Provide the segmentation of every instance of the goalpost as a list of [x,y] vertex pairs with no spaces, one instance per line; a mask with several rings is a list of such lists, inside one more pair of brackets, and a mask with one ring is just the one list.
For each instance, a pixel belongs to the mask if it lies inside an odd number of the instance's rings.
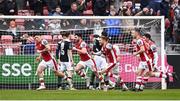
[[[91,39],[91,35],[96,34],[100,34],[104,30],[109,30],[110,35],[112,43],[118,45],[121,51],[122,59],[120,62],[120,73],[129,87],[133,87],[135,80],[135,73],[134,73],[137,68],[138,64],[138,58],[132,55],[134,48],[131,44],[132,38],[130,34],[130,29],[137,27],[141,29],[142,33],[150,32],[152,36],[153,40],[155,40],[158,47],[159,58],[160,56],[159,63],[160,68],[164,72],[166,71],[165,58],[164,35],[165,28],[164,21],[164,17],[162,16],[101,16],[80,16],[82,17],[76,16],[0,16],[0,19],[6,20],[8,24],[13,19],[17,24],[15,29],[0,29],[1,34],[0,35],[1,40],[0,41],[0,67],[1,65],[0,72],[0,89],[35,89],[38,85],[38,81],[37,76],[35,72],[38,63],[34,62],[36,55],[37,57],[34,47],[33,43],[24,44],[21,39],[23,35],[27,34],[32,37],[35,34],[39,34],[49,41],[50,44],[53,49],[53,53],[54,55],[58,40],[61,40],[61,31],[67,31],[73,34],[78,32],[79,33],[83,33],[83,39],[87,42],[90,48],[93,41]],[[44,74],[45,74],[45,83],[47,83],[49,88],[56,89],[57,87],[57,80],[50,70],[46,70]],[[147,87],[151,88],[155,88],[168,89],[164,79],[160,80],[161,79],[151,78]],[[30,30],[26,30],[23,28],[27,23],[24,22],[27,20],[31,20],[38,24],[40,19],[44,22],[40,24],[44,27],[40,29],[35,28]],[[75,75],[73,81],[76,87],[80,89],[84,88],[84,80],[79,77]],[[118,20],[119,25],[108,25],[108,20]],[[19,41],[11,42],[15,39],[9,36],[14,35],[20,34]],[[76,53],[73,53],[73,56],[76,63],[80,60]],[[49,25],[53,23],[56,29],[50,28],[53,27]],[[91,71],[89,70],[85,72],[90,76]],[[85,22],[81,21],[85,18]],[[111,33],[111,30],[116,31]],[[65,23],[67,26],[63,27]],[[58,28],[58,24],[60,25]]]

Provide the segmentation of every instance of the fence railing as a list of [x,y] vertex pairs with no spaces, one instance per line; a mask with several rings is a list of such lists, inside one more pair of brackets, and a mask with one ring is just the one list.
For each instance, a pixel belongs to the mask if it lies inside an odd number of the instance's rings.
[[166,54],[169,55],[180,55],[180,44],[168,44],[166,47]]

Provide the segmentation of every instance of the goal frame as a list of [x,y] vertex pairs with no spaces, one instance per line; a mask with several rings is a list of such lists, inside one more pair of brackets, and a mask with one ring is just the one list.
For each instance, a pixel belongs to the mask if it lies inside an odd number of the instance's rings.
[[[165,29],[165,23],[164,16],[0,16],[1,19],[125,19],[129,20],[136,19],[160,19],[161,21],[161,68],[164,73],[165,71],[165,41],[164,37],[165,39],[165,33],[164,35]],[[161,89],[163,90],[167,89],[167,85],[165,81],[166,80],[162,78],[161,83]]]

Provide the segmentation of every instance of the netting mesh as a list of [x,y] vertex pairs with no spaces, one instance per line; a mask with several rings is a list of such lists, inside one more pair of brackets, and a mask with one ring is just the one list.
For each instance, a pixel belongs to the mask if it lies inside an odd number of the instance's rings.
[[[159,27],[161,24],[159,19],[130,19],[132,20],[126,19],[100,19],[96,20],[92,19],[77,19],[79,20],[71,19],[67,19],[69,20],[63,19],[29,19],[23,18],[25,19],[2,19],[10,23],[9,29],[5,30],[0,29],[0,39],[1,37],[0,44],[0,67],[1,65],[0,72],[0,89],[36,89],[39,85],[38,78],[36,73],[36,69],[38,65],[38,63],[34,61],[37,55],[34,43],[33,36],[37,35],[41,35],[42,38],[48,41],[52,49],[52,54],[55,55],[55,51],[58,43],[62,38],[61,32],[64,31],[70,32],[72,41],[73,41],[74,37],[73,33],[80,33],[83,35],[83,39],[89,46],[91,48],[92,41],[91,36],[94,34],[98,34],[100,35],[103,30],[107,31],[111,43],[118,45],[121,55],[121,59],[119,69],[120,67],[120,73],[122,77],[128,86],[128,87],[132,88],[135,81],[135,76],[136,78],[135,72],[139,63],[138,57],[133,56],[132,54],[135,49],[133,45],[131,44],[133,39],[132,38],[130,31],[132,28],[137,27],[141,28],[142,33],[150,32],[153,40],[155,40],[158,46],[158,51],[160,55],[160,46],[161,28]],[[47,69],[44,73],[45,79],[45,83],[48,89],[57,89],[57,78],[51,70]],[[73,80],[75,88],[80,89],[85,89],[85,80],[81,78],[74,73]],[[149,81],[149,82],[147,87],[154,88],[159,88],[162,86],[160,85],[161,79],[153,79]],[[73,52],[73,58],[76,64],[79,62],[79,57],[76,52]],[[91,73],[90,69],[86,69],[89,77],[90,77]],[[36,26],[34,26],[32,22],[36,22]],[[16,24],[13,26],[12,20]],[[63,82],[66,84],[66,81]]]

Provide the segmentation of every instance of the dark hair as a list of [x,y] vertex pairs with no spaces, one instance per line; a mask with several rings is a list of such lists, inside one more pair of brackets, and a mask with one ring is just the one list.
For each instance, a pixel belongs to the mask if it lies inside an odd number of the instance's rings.
[[101,34],[101,36],[103,36],[108,37],[108,33],[105,31],[104,30]]
[[146,34],[142,35],[151,40],[151,35],[148,33],[144,33]]
[[139,33],[141,33],[141,28],[136,28],[133,30]]
[[74,2],[70,4],[72,5],[71,6],[75,4],[76,6],[77,4],[78,3]]
[[152,40],[151,35],[148,33],[146,33],[142,36],[144,36],[153,42],[154,42],[156,41]]
[[82,38],[82,34],[78,32],[76,32],[75,35],[77,35],[77,36]]
[[95,38],[101,37],[100,36],[96,34],[92,36],[94,37]]
[[62,36],[68,37],[70,34],[69,32],[65,31],[63,33],[62,31]]
[[109,40],[108,33],[105,31],[104,30],[101,34],[101,38],[107,41]]

